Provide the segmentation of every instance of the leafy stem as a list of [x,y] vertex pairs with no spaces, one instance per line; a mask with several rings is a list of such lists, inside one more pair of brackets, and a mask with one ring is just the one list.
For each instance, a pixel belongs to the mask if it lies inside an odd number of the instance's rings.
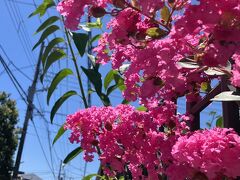
[[77,77],[80,89],[82,96],[82,98],[84,105],[85,108],[88,108],[88,106],[86,98],[84,91],[84,90],[81,78],[80,72],[77,64],[77,60],[74,53],[71,43],[69,36],[69,32],[65,27],[65,32],[69,46],[71,55],[72,55],[72,59],[74,63],[75,68],[77,75]]

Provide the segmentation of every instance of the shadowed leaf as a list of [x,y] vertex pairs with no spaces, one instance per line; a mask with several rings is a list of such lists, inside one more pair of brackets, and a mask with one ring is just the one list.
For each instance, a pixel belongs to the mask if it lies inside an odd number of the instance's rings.
[[51,111],[50,118],[52,124],[53,120],[53,119],[56,113],[63,103],[70,97],[74,95],[76,95],[78,94],[74,91],[69,91],[67,92],[61,97],[57,100],[53,107]]

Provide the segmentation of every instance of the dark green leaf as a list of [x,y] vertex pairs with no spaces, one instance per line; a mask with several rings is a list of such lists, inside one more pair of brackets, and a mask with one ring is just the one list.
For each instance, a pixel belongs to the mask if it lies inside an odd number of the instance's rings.
[[86,46],[89,38],[88,34],[82,33],[72,33],[73,35],[73,39],[76,46],[78,50],[80,55],[83,56],[85,52]]
[[113,79],[114,81],[114,74],[117,74],[117,71],[116,70],[112,70],[110,71],[109,71],[104,80],[104,88],[106,91],[108,87],[112,81]]
[[63,163],[66,164],[69,162],[82,152],[83,152],[83,149],[80,147],[77,148],[67,155],[68,156],[64,159]]
[[98,94],[100,98],[104,105],[105,106],[110,106],[111,104],[110,100],[108,96],[102,93],[100,94]]
[[219,117],[216,122],[216,127],[224,128],[222,127],[224,127],[223,121],[223,117]]
[[49,35],[53,33],[59,29],[59,27],[55,25],[53,25],[49,27],[45,30],[44,31],[41,36],[39,40],[34,46],[32,50],[33,50],[41,44]]
[[53,144],[55,144],[55,142],[67,131],[64,129],[64,125],[62,125],[58,131],[56,136],[55,137],[53,141]]
[[59,20],[59,17],[55,16],[51,16],[51,17],[47,19],[47,20],[42,23],[36,31],[36,33],[38,33],[44,29],[58,20]]
[[48,57],[46,61],[46,64],[45,64],[42,76],[40,78],[42,82],[43,80],[44,76],[47,71],[52,64],[58,60],[59,60],[66,56],[65,52],[59,49],[58,49],[54,51],[48,56]]
[[63,42],[64,42],[64,39],[62,38],[56,37],[58,38],[55,38],[49,42],[49,43],[45,49],[42,57],[42,61],[43,67],[45,65],[45,61],[47,58],[49,54],[56,44]]
[[89,44],[91,44],[101,38],[101,34],[97,34],[99,35],[95,35],[90,41]]
[[52,94],[56,88],[59,83],[66,77],[69,75],[73,74],[72,70],[67,68],[63,69],[59,72],[58,72],[51,83],[50,87],[48,88],[47,99],[47,104],[49,104],[49,100],[50,100]]
[[129,104],[130,102],[128,100],[124,99],[121,103],[122,104]]
[[112,92],[118,88],[118,84],[117,86],[116,84],[111,86],[107,89],[107,96],[109,96]]
[[56,113],[63,103],[70,97],[74,95],[76,95],[78,94],[74,91],[69,91],[66,93],[61,97],[57,100],[53,107],[51,111],[50,118],[52,124],[53,120],[53,119]]
[[81,67],[83,71],[94,86],[95,89],[98,94],[101,95],[102,93],[102,83],[101,74],[92,69],[87,69],[81,66]]
[[29,15],[29,17],[31,17],[35,15],[40,14],[40,17],[44,15],[45,14],[47,9],[53,6],[55,6],[55,4],[53,0],[44,0],[44,2],[39,6],[37,8],[34,12]]

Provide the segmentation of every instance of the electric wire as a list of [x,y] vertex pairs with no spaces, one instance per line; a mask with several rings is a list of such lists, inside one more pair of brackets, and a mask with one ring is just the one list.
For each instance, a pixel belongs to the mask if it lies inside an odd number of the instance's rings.
[[[27,97],[26,93],[23,89],[21,85],[13,74],[10,70],[6,65],[6,63],[4,59],[3,59],[1,55],[0,56],[0,61],[3,66],[5,69],[7,73],[19,94],[26,104],[28,107],[29,103],[27,99],[26,101]],[[45,152],[43,147],[42,146],[41,141],[39,141],[39,143],[41,147],[43,154],[47,163],[49,167],[52,172],[52,173],[55,178],[54,170],[52,169],[50,164],[48,160]],[[38,111],[41,115],[41,113],[38,108],[35,107],[33,103],[33,108],[37,110],[37,113]],[[33,119],[32,120],[32,121],[35,127],[35,125]],[[38,134],[38,138],[39,140],[39,136]]]
[[27,75],[19,68],[12,62],[14,61],[11,61],[9,57],[1,44],[0,43],[0,48],[6,57],[8,59],[9,63],[13,65],[17,71],[18,71],[25,77],[29,80],[32,81],[32,78],[31,78]]
[[[31,61],[32,57],[30,56],[32,56],[30,52],[28,51],[29,49],[27,46],[27,44],[25,38],[23,37],[23,33],[21,29],[22,29],[20,25],[19,27],[19,24],[21,21],[22,20],[18,21],[20,19],[16,19],[20,17],[17,16],[16,18],[16,16],[13,9],[11,7],[9,3],[10,3],[8,0],[8,2],[5,0],[4,2],[6,7],[7,7],[8,14],[10,15],[10,18],[14,27],[14,28],[16,31],[18,35],[19,40],[23,49],[27,59],[28,59],[28,62],[32,65]],[[20,30],[19,28],[20,26]]]

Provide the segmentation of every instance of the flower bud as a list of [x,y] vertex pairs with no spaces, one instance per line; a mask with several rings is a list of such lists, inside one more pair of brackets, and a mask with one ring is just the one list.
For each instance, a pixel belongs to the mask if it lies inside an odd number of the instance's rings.
[[94,6],[96,7],[91,7],[90,12],[90,13],[93,17],[98,18],[103,17],[106,13],[105,9],[101,7],[98,7]]
[[106,122],[105,126],[106,130],[111,131],[112,129],[112,124],[110,122]]
[[99,142],[98,140],[94,140],[90,143],[94,146],[98,146]]

